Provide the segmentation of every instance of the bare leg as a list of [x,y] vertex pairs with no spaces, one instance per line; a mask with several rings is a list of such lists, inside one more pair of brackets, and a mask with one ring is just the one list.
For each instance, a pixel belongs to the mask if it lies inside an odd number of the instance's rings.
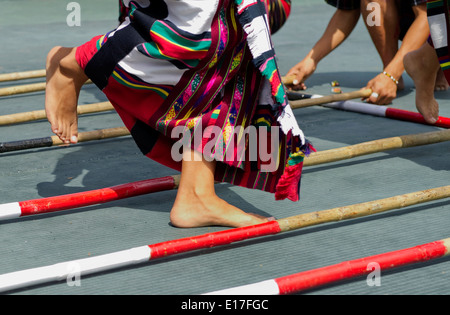
[[45,106],[47,117],[51,125],[52,130],[64,143],[76,143],[78,139],[77,111],[78,97],[82,86],[88,79],[81,68],[76,61],[75,56],[75,48],[54,47],[48,54],[46,67],[47,75],[47,82]]
[[[239,227],[263,223],[268,221],[268,219],[254,214],[247,213],[229,204],[217,196],[215,192],[214,181],[215,162],[209,162],[200,157],[200,153],[189,151],[183,154],[182,171],[179,188],[175,202],[170,215],[171,222],[174,226],[182,228],[187,228],[216,225],[220,226]],[[196,154],[196,160],[193,159]]]
[[433,124],[439,119],[439,105],[435,99],[434,95],[435,81],[437,75],[440,67],[434,48],[427,43],[425,43],[421,48],[406,55],[404,59],[405,68],[408,74],[410,75],[414,82],[416,87],[416,106],[419,111],[427,122]]
[[[381,0],[361,0],[361,13],[364,21],[367,21],[371,12],[366,9],[368,4],[374,2],[379,4],[381,12],[381,25],[369,26],[366,22],[366,26],[383,64],[383,69],[385,69],[389,66],[396,56],[399,50],[399,43],[398,24],[399,26],[398,10],[397,6],[393,0],[389,1]],[[399,83],[396,89],[400,90],[404,89],[404,82],[401,76],[397,76]]]

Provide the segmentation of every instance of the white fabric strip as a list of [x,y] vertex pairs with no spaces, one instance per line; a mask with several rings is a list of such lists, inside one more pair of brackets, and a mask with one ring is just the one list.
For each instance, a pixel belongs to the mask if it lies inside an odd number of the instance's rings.
[[266,280],[266,281],[238,287],[222,290],[211,292],[202,295],[279,295],[280,293],[278,285],[275,280]]
[[135,48],[123,59],[118,63],[125,71],[136,76],[145,82],[152,84],[172,85],[176,85],[179,81],[181,77],[187,69],[178,69],[177,67],[166,60],[158,59],[154,59],[144,55]]
[[284,134],[286,134],[291,130],[293,135],[295,136],[299,136],[301,138],[302,144],[306,144],[306,140],[304,134],[298,125],[298,123],[291,108],[289,104],[284,107],[282,114],[279,116],[278,121]]
[[430,28],[430,32],[433,42],[434,48],[437,49],[448,46],[446,23],[445,13],[444,15],[444,13],[436,15],[428,17],[428,20]]
[[254,58],[256,58],[260,56],[264,53],[268,51],[272,50],[271,41],[267,31],[267,26],[265,18],[266,17],[260,16],[253,19],[251,23],[244,25],[243,27],[245,31],[248,35],[248,42],[250,50]]
[[21,216],[21,208],[18,202],[14,202],[12,203],[4,204],[0,205],[0,220],[6,220],[18,218]]
[[[171,21],[180,28],[192,34],[200,34],[210,30],[213,19],[218,7],[219,0],[164,0],[168,10],[168,15],[167,20]],[[150,0],[132,0],[135,2],[142,8],[146,8],[150,6]],[[123,0],[124,5],[129,8],[131,0]]]
[[219,0],[165,0],[168,7],[169,13],[168,19],[180,28],[192,34],[200,34],[207,31],[210,31],[213,19],[217,11]]
[[85,275],[108,270],[149,261],[151,253],[149,246],[143,246],[131,249],[103,255],[95,257],[65,262],[43,267],[36,268],[0,275],[0,292],[21,288],[33,285],[45,283],[53,281],[71,280],[73,277]]

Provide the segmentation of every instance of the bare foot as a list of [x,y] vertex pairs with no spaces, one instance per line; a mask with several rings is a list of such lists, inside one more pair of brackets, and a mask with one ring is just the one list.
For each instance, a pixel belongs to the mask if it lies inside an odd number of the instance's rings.
[[82,86],[88,79],[81,68],[76,61],[75,56],[75,48],[54,47],[48,54],[46,67],[47,75],[47,80],[45,106],[47,117],[51,125],[52,132],[56,134],[66,144],[78,142],[78,122],[77,111],[78,97]]
[[436,77],[435,90],[436,91],[446,91],[449,89],[449,85],[442,69],[439,69]]
[[215,162],[203,159],[200,153],[188,150],[183,153],[183,157],[181,177],[176,199],[173,206],[170,214],[170,218],[172,225],[182,228],[188,228],[208,226],[217,226],[240,227],[259,224],[269,221],[269,219],[255,214],[247,213],[228,203],[217,196],[215,192],[214,181]]
[[180,197],[178,196],[170,214],[170,220],[173,225],[180,228],[188,228],[210,226],[215,226],[240,227],[259,224],[269,221],[270,219],[255,214],[247,213],[231,205],[217,196],[215,195],[202,196],[202,197],[193,194],[189,196]]
[[439,65],[434,50],[430,45],[426,44],[421,48],[406,55],[404,61],[405,69],[414,81],[416,89],[416,106],[418,110],[422,115],[424,117],[425,121],[431,124],[435,124],[439,117],[439,105],[435,99],[434,92],[436,76],[439,69]]

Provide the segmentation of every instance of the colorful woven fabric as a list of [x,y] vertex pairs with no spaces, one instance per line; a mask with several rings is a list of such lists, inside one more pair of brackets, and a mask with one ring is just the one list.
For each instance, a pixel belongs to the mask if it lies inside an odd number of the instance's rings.
[[268,15],[270,18],[269,20],[271,33],[274,34],[285,24],[290,14],[291,8],[291,0],[267,0],[266,3]]
[[[123,0],[124,12],[128,14],[119,28],[103,36],[96,38],[77,49],[77,58],[88,76],[106,95],[116,109],[141,150],[145,155],[169,167],[180,170],[182,161],[175,158],[180,145],[190,135],[187,141],[191,148],[203,153],[204,158],[217,160],[216,180],[275,193],[286,168],[291,167],[290,153],[304,155],[311,145],[305,140],[288,104],[281,82],[270,37],[269,25],[264,1],[238,1],[237,5],[231,0],[177,1],[149,0],[131,1]],[[295,188],[296,194],[276,195],[277,199],[298,200],[301,166],[299,160],[297,176],[289,181],[289,186]],[[251,158],[252,145],[264,143],[273,156],[269,162],[260,154]],[[262,93],[268,90],[270,97]],[[271,169],[268,164],[276,166]],[[256,129],[263,124],[264,128]]]

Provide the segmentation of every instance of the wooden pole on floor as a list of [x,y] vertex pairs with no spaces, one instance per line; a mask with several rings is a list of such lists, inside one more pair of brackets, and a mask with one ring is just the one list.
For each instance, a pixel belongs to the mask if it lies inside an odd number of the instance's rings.
[[[61,145],[67,145],[60,140],[58,136],[51,136],[49,137],[39,138],[33,139],[0,143],[0,153],[3,153],[16,151],[37,148],[58,146]],[[82,132],[78,134],[78,142],[83,142],[127,136],[130,135],[129,131],[124,127],[116,127],[118,128],[113,128],[90,131],[86,132]]]
[[[46,119],[46,114],[45,110],[35,110],[37,111],[32,111],[20,113],[6,115],[0,116],[0,126],[4,125],[8,125],[21,123],[39,120]],[[109,111],[114,109],[110,102],[102,102],[100,103],[96,103],[84,105],[79,105],[77,108],[78,115],[88,114]]]
[[47,70],[44,69],[40,70],[35,70],[19,72],[0,74],[0,82],[5,82],[21,80],[45,77],[46,75],[46,71]]

